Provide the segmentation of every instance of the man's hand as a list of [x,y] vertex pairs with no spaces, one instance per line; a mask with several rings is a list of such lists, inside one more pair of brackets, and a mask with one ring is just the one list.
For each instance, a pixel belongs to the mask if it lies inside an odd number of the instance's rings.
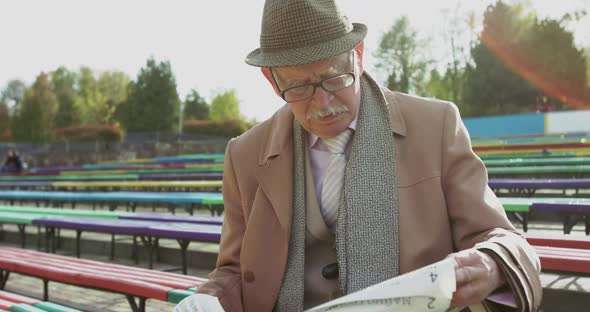
[[451,307],[458,307],[463,308],[481,302],[490,294],[506,282],[504,275],[500,270],[497,263],[487,254],[475,249],[468,249],[448,256],[455,259],[456,263],[455,269],[457,288],[453,296]]

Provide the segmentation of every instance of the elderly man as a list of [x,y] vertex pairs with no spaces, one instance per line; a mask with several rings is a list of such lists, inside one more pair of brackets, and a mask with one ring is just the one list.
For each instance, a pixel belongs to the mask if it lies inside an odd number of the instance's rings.
[[[216,297],[226,311],[299,311],[449,257],[456,259],[457,288],[451,305],[462,308],[482,302],[486,309],[504,311],[534,311],[540,306],[539,260],[532,249],[510,224],[499,201],[487,186],[487,175],[483,163],[471,150],[470,141],[455,105],[446,102],[419,98],[381,88],[362,68],[363,40],[368,29],[362,24],[350,23],[331,0],[266,0],[259,47],[247,56],[246,63],[259,67],[274,89],[286,102],[272,117],[229,143],[225,154],[224,185],[225,216],[217,267],[209,276],[209,281],[199,288],[195,299]],[[496,300],[495,293],[506,292],[508,300]]]

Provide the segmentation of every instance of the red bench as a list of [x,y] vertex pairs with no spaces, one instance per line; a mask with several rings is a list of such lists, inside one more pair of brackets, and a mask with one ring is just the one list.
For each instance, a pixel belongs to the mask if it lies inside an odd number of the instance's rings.
[[82,312],[79,310],[73,309],[49,302],[44,302],[38,299],[31,298],[21,295],[5,291],[0,291],[0,311],[31,311],[29,312],[38,311],[68,312]]
[[145,311],[145,304],[147,299],[155,299],[170,302],[176,302],[183,297],[191,294],[188,288],[200,286],[206,279],[165,272],[112,264],[45,253],[36,251],[5,247],[0,247],[0,289],[3,289],[11,272],[37,277],[43,280],[44,288],[44,300],[48,301],[48,281],[55,281],[89,288],[109,291],[125,295],[133,311]]
[[551,271],[573,273],[580,275],[590,274],[590,239],[582,236],[575,237],[563,235],[534,235],[526,234],[526,239],[535,249],[540,258],[543,271]]

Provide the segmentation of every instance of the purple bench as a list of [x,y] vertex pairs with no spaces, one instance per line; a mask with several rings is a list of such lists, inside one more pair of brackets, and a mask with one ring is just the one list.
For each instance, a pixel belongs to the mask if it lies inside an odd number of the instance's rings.
[[137,214],[135,215],[123,215],[119,217],[119,219],[136,220],[150,221],[169,222],[178,222],[189,223],[202,224],[221,225],[223,221],[222,217],[193,216],[181,216],[171,215],[149,214]]
[[25,189],[23,190],[36,189],[46,189],[52,187],[52,182],[50,181],[0,181],[0,189],[18,190]]
[[139,180],[222,180],[224,174],[220,172],[215,172],[213,173],[179,173],[157,174],[139,174]]
[[585,235],[590,235],[590,202],[585,203],[579,202],[574,202],[570,203],[533,203],[531,206],[531,211],[536,212],[556,212],[563,216],[563,232],[566,234],[570,234],[573,227],[579,222],[584,222],[585,230]]
[[490,179],[488,183],[489,187],[493,189],[497,194],[500,189],[508,189],[510,194],[530,197],[533,196],[538,189],[545,189],[564,190],[571,189],[576,191],[576,195],[579,194],[579,189],[590,189],[590,179]]
[[182,260],[182,271],[186,275],[186,258],[188,245],[192,241],[219,242],[221,235],[221,226],[208,224],[184,223],[175,222],[165,223],[156,221],[100,219],[90,218],[62,217],[46,217],[33,220],[33,224],[44,227],[46,231],[46,250],[55,252],[56,240],[56,229],[68,229],[76,231],[76,256],[80,258],[80,242],[82,231],[93,232],[107,233],[111,234],[111,259],[114,259],[114,245],[115,235],[129,235],[133,236],[133,246],[135,261],[139,263],[137,237],[149,250],[149,268],[151,269],[153,265],[153,253],[158,247],[160,238],[176,239],[181,248]]

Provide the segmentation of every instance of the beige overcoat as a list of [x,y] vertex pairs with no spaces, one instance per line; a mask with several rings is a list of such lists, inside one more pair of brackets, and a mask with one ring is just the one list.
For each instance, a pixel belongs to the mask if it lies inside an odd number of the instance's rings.
[[[518,302],[528,311],[539,308],[542,294],[539,278],[540,264],[534,251],[510,224],[499,201],[487,185],[487,174],[483,163],[472,151],[468,134],[461,120],[456,106],[450,103],[414,97],[384,89],[395,137],[398,194],[400,269],[402,274],[443,259],[452,252],[475,246],[493,255],[507,275]],[[231,140],[226,149],[223,186],[225,215],[217,267],[209,276],[210,280],[197,291],[217,296],[226,311],[271,311],[277,298],[286,267],[293,206],[293,148],[292,144],[293,116],[286,105],[268,119],[237,138]]]

